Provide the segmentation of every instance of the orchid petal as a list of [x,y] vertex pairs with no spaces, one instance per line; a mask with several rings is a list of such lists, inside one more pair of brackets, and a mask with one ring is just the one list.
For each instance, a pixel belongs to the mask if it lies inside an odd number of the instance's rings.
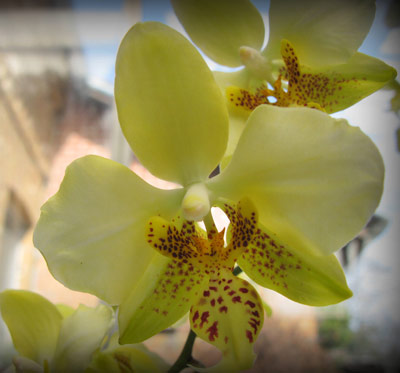
[[264,22],[259,12],[249,0],[217,0],[219,1],[207,0],[200,1],[192,0],[171,0],[176,15],[194,43],[208,56],[219,64],[232,67],[243,65],[239,56],[239,48],[242,46],[248,46],[260,50],[264,41]]
[[28,291],[20,290],[6,290],[0,294],[0,306],[1,314],[10,332],[14,346],[20,355],[37,363],[43,365],[45,361],[49,362],[52,358],[56,347],[57,340],[61,326],[62,316],[54,305],[42,296]]
[[209,285],[205,287],[202,295],[190,311],[191,328],[199,337],[220,349],[223,354],[223,360],[213,369],[217,371],[240,371],[252,367],[255,356],[253,349],[253,345],[263,325],[263,309],[262,302],[257,292],[248,282],[235,276],[225,269],[221,269],[219,277],[210,280]]
[[251,200],[243,197],[237,204],[227,201],[218,201],[217,206],[221,208],[228,217],[231,223],[228,230],[227,237],[228,244],[240,254],[237,261],[241,269],[254,281],[258,284],[276,291],[297,302],[315,306],[334,304],[349,298],[352,294],[348,287],[342,268],[334,255],[327,256],[315,255],[309,251],[293,249],[284,244],[280,238],[259,223],[258,212]]
[[154,253],[145,241],[144,232],[146,222],[151,216],[159,214],[170,218],[175,215],[183,196],[183,189],[167,191],[153,188],[128,169],[116,162],[97,156],[87,156],[74,161],[67,169],[59,191],[42,208],[42,213],[34,233],[34,245],[42,252],[53,275],[57,280],[72,289],[92,293],[112,304],[119,304],[129,293],[153,258]]
[[91,308],[80,304],[73,314],[64,319],[62,325],[54,357],[50,369],[59,372],[83,372],[90,362],[94,352],[100,345],[112,324],[113,318],[113,312],[111,308],[104,305],[100,305],[95,308]]
[[295,247],[299,250],[310,250],[316,254],[330,254],[340,248],[357,234],[366,223],[378,205],[382,193],[384,168],[382,158],[372,141],[357,128],[348,125],[346,121],[334,119],[316,109],[300,108],[284,108],[262,105],[253,112],[242,135],[230,164],[221,174],[208,182],[208,187],[216,195],[236,202],[245,195],[252,200],[258,211],[261,223],[284,240],[289,247]]
[[278,237],[264,227],[259,225],[260,230],[252,239],[242,255],[238,259],[238,263],[242,270],[254,281],[260,285],[276,291],[296,302],[314,306],[323,306],[337,303],[351,297],[352,293],[348,286],[342,269],[336,257],[332,254],[328,256],[313,255],[312,253],[287,247]]
[[333,66],[326,66],[319,68],[311,68],[307,66],[303,66],[297,55],[297,50],[294,49],[290,42],[283,40],[281,45],[282,47],[282,56],[286,64],[287,78],[289,85],[288,91],[286,99],[289,105],[304,106],[311,104],[316,104],[326,112],[331,113],[342,110],[352,105],[381,88],[396,77],[396,70],[377,59],[360,53],[355,53],[347,63]]
[[228,121],[227,112],[222,96],[210,70],[199,53],[184,37],[174,30],[162,24],[153,22],[134,25],[124,38],[120,46],[116,64],[115,93],[119,119],[125,136],[135,153],[149,171],[160,178],[186,185],[204,181],[218,164],[225,150],[228,134]]
[[315,67],[319,66],[345,63],[357,51],[367,34],[372,24],[375,13],[375,4],[373,0],[337,0],[333,1],[309,0],[302,1],[290,0],[271,0],[269,15],[270,23],[270,31],[268,44],[263,53],[270,59],[280,59],[280,44],[282,39],[288,39],[298,51],[300,60],[303,64]]
[[189,264],[179,261],[173,260],[156,253],[154,261],[149,265],[137,286],[133,288],[129,297],[120,305],[119,312],[120,344],[140,342],[154,335],[170,326],[186,314],[189,310],[192,303],[198,296],[198,291],[203,283],[203,277],[200,271]]

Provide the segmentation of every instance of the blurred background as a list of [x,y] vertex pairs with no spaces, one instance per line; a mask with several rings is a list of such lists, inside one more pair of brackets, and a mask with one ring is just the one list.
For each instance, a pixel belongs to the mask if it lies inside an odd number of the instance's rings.
[[[130,27],[136,22],[154,20],[164,22],[184,33],[167,0],[0,0],[0,291],[9,288],[33,290],[56,303],[95,305],[98,301],[95,297],[66,289],[52,278],[42,257],[32,244],[32,232],[43,202],[57,191],[67,165],[75,159],[87,154],[95,154],[111,158],[130,167],[143,178],[161,188],[169,186],[147,172],[135,158],[120,132],[113,96],[114,65],[119,43]],[[318,309],[297,304],[271,291],[262,290],[265,300],[272,309],[272,316],[266,319],[262,334],[256,345],[258,358],[252,372],[400,372],[400,276],[400,233],[400,160],[398,139],[400,96],[391,86],[334,116],[347,118],[352,125],[359,126],[371,137],[381,151],[386,167],[385,192],[376,214],[357,238],[338,253],[355,296],[342,304]],[[400,71],[400,19],[398,2],[378,0],[375,21],[360,51],[378,57]],[[146,344],[172,364],[183,346],[188,330],[187,322],[150,339]],[[0,372],[9,364],[12,348],[8,331],[0,319]],[[215,362],[219,357],[218,352],[198,339],[195,345],[195,357],[208,364]],[[252,1],[263,14],[267,29],[269,1]],[[207,60],[213,70],[222,68]]]

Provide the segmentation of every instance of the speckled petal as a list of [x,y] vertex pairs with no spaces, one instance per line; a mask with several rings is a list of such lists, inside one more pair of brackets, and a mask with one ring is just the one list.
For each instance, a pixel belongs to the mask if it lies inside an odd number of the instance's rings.
[[241,371],[252,367],[255,357],[253,346],[263,325],[264,313],[261,299],[256,291],[249,283],[242,279],[234,276],[231,272],[222,268],[218,277],[211,278],[209,284],[204,289],[202,295],[197,302],[191,309],[190,316],[191,328],[199,337],[220,349],[223,354],[223,359],[212,371]]
[[244,252],[238,260],[239,265],[251,279],[260,285],[276,291],[296,302],[314,306],[323,306],[338,303],[352,296],[352,291],[348,288],[344,273],[335,255],[323,256],[315,255],[309,252],[288,248],[278,237],[259,224],[259,228]]
[[174,216],[179,208],[183,195],[183,189],[169,190],[159,190],[146,183],[129,169],[116,162],[97,156],[86,156],[75,161],[68,167],[60,189],[42,208],[41,216],[34,232],[34,244],[43,254],[54,277],[69,288],[94,294],[111,304],[118,304],[123,301],[151,261],[155,253],[146,243],[144,233],[146,221],[152,216],[159,214],[168,218]]
[[267,47],[263,53],[270,59],[280,59],[280,44],[282,39],[287,39],[294,45],[299,54],[300,60],[305,64],[311,66],[319,66],[344,63],[357,51],[367,34],[372,24],[375,13],[375,2],[371,0],[304,0],[300,1],[294,0],[271,0],[269,19],[270,32]]
[[225,151],[228,135],[228,117],[223,98],[210,70],[201,56],[191,43],[176,31],[160,23],[155,22],[139,23],[132,27],[125,36],[120,46],[116,64],[115,95],[119,120],[124,134],[136,155],[150,172],[163,179],[173,181],[185,186],[204,181],[218,164]]
[[258,211],[261,223],[285,241],[288,246],[301,250],[310,250],[316,254],[330,254],[337,250],[354,237],[366,223],[378,205],[382,193],[384,169],[383,162],[378,150],[369,138],[357,128],[348,125],[347,121],[335,119],[318,110],[305,108],[284,108],[262,105],[253,111],[229,165],[222,173],[208,182],[208,187],[217,196],[238,202],[244,195],[252,200]]
[[[53,357],[62,322],[62,316],[55,306],[45,298],[38,294],[23,290],[6,290],[0,294],[0,309],[2,317],[10,332],[13,342],[14,347],[21,356],[31,360],[43,366],[45,360],[49,362]],[[22,359],[19,364],[30,361]]]
[[120,341],[121,344],[140,342],[147,339],[170,326],[184,316],[189,310],[192,304],[198,297],[198,291],[203,285],[204,278],[202,273],[190,263],[184,263],[183,261],[173,260],[156,253],[156,258],[147,268],[140,281],[132,290],[131,294],[121,305],[119,311],[119,319]]
[[306,106],[310,104],[316,104],[328,113],[336,112],[344,109],[352,105],[381,88],[396,77],[396,70],[379,60],[375,58],[359,53],[357,53],[353,56],[344,64],[332,66],[326,66],[319,68],[311,68],[307,66],[303,66],[297,55],[297,49],[294,49],[290,42],[283,40],[281,46],[282,56],[285,62],[287,70],[287,78],[289,85],[287,96],[288,104],[295,106]]
[[208,56],[219,64],[227,66],[234,67],[242,65],[239,55],[239,48],[242,46],[248,46],[260,50],[264,41],[264,22],[259,12],[249,0],[220,0],[216,1],[212,0],[171,0],[172,4],[178,18],[194,43]]

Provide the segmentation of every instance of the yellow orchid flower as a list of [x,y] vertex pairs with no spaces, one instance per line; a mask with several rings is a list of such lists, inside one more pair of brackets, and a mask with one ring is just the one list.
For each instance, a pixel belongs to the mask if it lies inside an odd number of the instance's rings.
[[[182,35],[160,23],[150,22],[135,25],[123,39],[117,56],[115,93],[119,119],[125,136],[141,162],[156,176],[180,184],[175,190],[161,190],[150,186],[127,168],[115,162],[96,156],[89,156],[76,160],[69,166],[59,191],[42,208],[41,216],[34,233],[34,244],[43,254],[54,277],[70,288],[95,294],[111,304],[119,305],[120,343],[140,342],[173,324],[191,310],[191,326],[201,337],[224,351],[224,363],[237,370],[251,366],[253,344],[262,325],[262,305],[257,294],[251,286],[230,273],[236,260],[251,279],[263,286],[271,288],[298,302],[313,305],[337,304],[351,295],[341,268],[333,253],[356,235],[374,211],[382,194],[383,162],[375,146],[360,130],[317,110],[261,105],[251,113],[229,166],[218,177],[207,178],[224,156],[228,135],[228,116],[223,96],[212,74],[198,52]],[[225,246],[222,233],[209,226],[209,237],[192,221],[209,221],[211,206],[220,206],[232,221]]]
[[375,12],[375,2],[371,0],[308,0],[304,1],[290,0],[271,0],[269,12],[269,35],[268,42],[264,48],[264,23],[260,13],[249,0],[222,1],[171,0],[176,15],[192,40],[204,53],[219,64],[230,67],[245,66],[241,70],[233,72],[215,72],[216,79],[225,93],[230,114],[231,124],[227,158],[232,154],[249,115],[258,105],[265,104],[284,107],[305,106],[333,113],[349,107],[382,87],[396,77],[396,70],[373,57],[357,52],[372,24]]

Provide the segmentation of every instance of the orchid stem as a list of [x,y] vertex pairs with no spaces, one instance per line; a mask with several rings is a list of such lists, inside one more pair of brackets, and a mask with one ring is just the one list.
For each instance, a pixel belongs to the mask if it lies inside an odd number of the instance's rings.
[[192,352],[194,343],[196,336],[196,335],[191,329],[185,343],[185,344],[181,353],[178,358],[172,366],[168,371],[168,373],[177,373],[179,372],[188,366],[191,362],[195,362],[192,356]]

